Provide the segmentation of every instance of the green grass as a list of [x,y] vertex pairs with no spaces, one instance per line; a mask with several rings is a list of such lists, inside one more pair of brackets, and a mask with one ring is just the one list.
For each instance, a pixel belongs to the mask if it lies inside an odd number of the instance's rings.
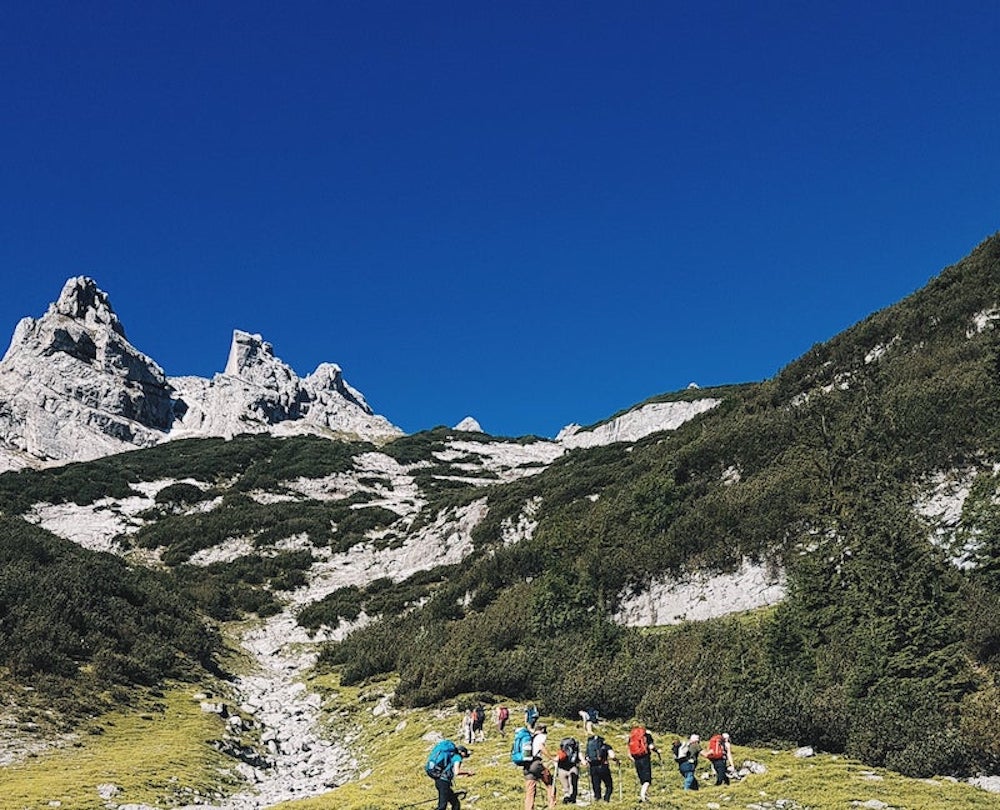
[[[646,809],[707,810],[714,804],[721,808],[743,808],[755,804],[767,807],[783,798],[785,809],[843,810],[874,799],[901,810],[972,810],[1000,806],[998,796],[947,779],[915,780],[881,769],[873,769],[842,757],[822,754],[808,759],[796,759],[791,752],[734,746],[736,764],[749,759],[766,765],[768,773],[750,776],[727,787],[714,787],[714,776],[703,779],[700,791],[684,793],[681,778],[668,753],[661,766],[654,761],[653,780]],[[388,681],[359,688],[340,688],[335,675],[313,681],[327,691],[326,709],[338,718],[339,731],[362,728],[357,744],[361,754],[361,776],[321,796],[279,804],[275,810],[399,810],[411,807],[433,808],[436,795],[433,783],[423,774],[422,765],[432,744],[421,738],[432,731],[456,740],[461,715],[452,707],[400,711],[376,718],[370,712],[375,699],[392,688]],[[505,810],[523,805],[523,780],[520,770],[508,761],[512,725],[503,739],[487,724],[487,742],[471,746],[474,755],[466,762],[476,776],[458,778],[455,788],[469,791],[461,806],[481,810]],[[638,782],[632,765],[625,756],[628,725],[605,722],[598,728],[622,758],[620,771],[614,766],[615,785],[612,805],[638,808]],[[581,723],[543,717],[553,749],[561,736],[573,735],[582,742],[585,738]],[[669,751],[669,742],[677,735],[651,730],[660,748]],[[589,778],[583,771],[579,804],[590,803]],[[510,701],[513,723],[520,717],[521,706]],[[710,770],[707,761],[700,761],[699,778]],[[535,806],[546,806],[540,793]]]
[[[123,789],[114,799],[117,804],[144,803],[164,809],[211,798],[238,788],[224,776],[233,763],[210,748],[205,741],[223,736],[220,718],[202,712],[189,687],[167,693],[154,709],[105,715],[91,725],[99,734],[83,733],[75,744],[45,753],[0,771],[0,806],[6,810],[41,810],[54,801],[74,810],[97,810],[105,805],[96,792],[99,784],[112,783]],[[830,754],[797,760],[791,752],[734,746],[736,763],[751,760],[765,764],[768,773],[750,776],[728,787],[714,787],[714,779],[704,778],[699,792],[682,792],[680,776],[668,754],[662,765],[654,762],[653,782],[646,807],[655,810],[708,810],[751,806],[843,810],[874,799],[899,810],[973,810],[998,807],[998,797],[946,779],[916,780]],[[323,795],[277,805],[276,810],[395,810],[410,807],[433,807],[436,792],[421,768],[431,745],[422,738],[433,731],[456,740],[460,716],[454,705],[376,714],[372,710],[396,687],[396,678],[353,687],[342,687],[336,674],[313,677],[308,685],[323,695],[328,734],[347,743],[360,760],[359,776]],[[457,787],[468,791],[462,807],[481,810],[499,810],[522,806],[523,782],[520,770],[508,762],[512,725],[504,739],[488,724],[488,740],[475,746],[467,763],[476,775],[459,778]],[[624,759],[614,768],[615,786],[612,804],[637,808],[638,784],[631,764],[624,756],[628,725],[604,721],[599,729]],[[561,736],[585,737],[581,724],[544,716],[553,748]],[[661,749],[667,750],[675,735],[650,729]],[[590,802],[589,779],[582,773],[580,805]],[[520,716],[521,705],[509,700],[514,724]],[[707,763],[701,763],[699,777],[708,772]]]
[[232,761],[215,752],[205,742],[223,735],[223,721],[216,715],[202,712],[190,689],[179,688],[165,694],[151,710],[108,714],[93,721],[74,743],[30,758],[22,763],[9,766],[0,771],[0,807],[11,810],[47,808],[57,800],[64,809],[87,810],[106,807],[97,792],[98,785],[111,783],[122,790],[114,799],[117,804],[144,803],[161,807],[190,803],[195,792],[209,797],[220,790],[231,792],[220,772],[232,766]]

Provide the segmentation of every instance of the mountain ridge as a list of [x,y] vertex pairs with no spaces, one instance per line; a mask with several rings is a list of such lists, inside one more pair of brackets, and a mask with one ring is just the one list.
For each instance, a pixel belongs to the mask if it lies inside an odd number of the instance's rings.
[[[493,696],[537,702],[555,718],[573,718],[580,705],[596,705],[611,719],[644,718],[653,728],[729,730],[736,741],[793,741],[914,776],[1000,774],[1000,734],[994,721],[1000,677],[1000,335],[1000,236],[993,236],[922,289],[813,348],[765,382],[657,396],[586,430],[607,439],[576,447],[534,437],[502,440],[476,430],[440,428],[380,443],[262,434],[172,442],[88,462],[0,475],[0,509],[23,542],[50,533],[159,571],[169,584],[238,642],[251,663],[222,689],[247,723],[258,759],[239,760],[245,785],[212,807],[265,807],[299,793],[317,795],[342,774],[324,740],[317,696],[305,689],[266,700],[279,683],[334,674],[347,689],[391,676],[396,707],[437,706]],[[0,600],[31,616],[30,598],[0,572]],[[106,652],[63,648],[70,640],[57,635],[35,644],[87,661]],[[672,402],[689,415],[666,430],[655,406]],[[138,646],[124,653],[145,662],[148,652]],[[624,416],[646,426],[630,435]]]

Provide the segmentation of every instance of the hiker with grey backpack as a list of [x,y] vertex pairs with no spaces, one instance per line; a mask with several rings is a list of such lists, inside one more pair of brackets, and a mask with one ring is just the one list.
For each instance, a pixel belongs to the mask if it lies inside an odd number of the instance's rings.
[[688,741],[675,740],[672,747],[675,761],[684,780],[683,785],[683,790],[696,790],[700,787],[696,777],[697,760],[701,750],[699,734],[692,734]]
[[556,773],[563,791],[562,804],[575,804],[577,800],[581,755],[579,743],[574,737],[564,737],[560,742],[557,754]]

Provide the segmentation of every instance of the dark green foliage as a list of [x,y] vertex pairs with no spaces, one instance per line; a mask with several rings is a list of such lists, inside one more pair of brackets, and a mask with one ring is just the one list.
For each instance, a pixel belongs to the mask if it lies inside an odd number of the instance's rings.
[[237,488],[243,491],[255,490],[276,491],[281,483],[303,478],[315,479],[352,470],[354,455],[375,449],[372,445],[358,443],[336,442],[316,436],[303,436],[277,441],[267,455],[258,455],[240,477]]
[[[329,659],[348,661],[352,678],[396,668],[402,677],[397,699],[409,703],[435,702],[455,693],[484,690],[544,699],[548,709],[573,716],[581,703],[596,702],[607,712],[683,730],[730,729],[738,740],[779,740],[809,743],[913,774],[966,772],[1000,762],[999,717],[990,708],[1000,670],[1000,491],[992,466],[1000,457],[1000,330],[974,327],[973,315],[993,310],[1000,299],[1000,237],[994,237],[915,295],[814,348],[768,383],[683,393],[685,398],[715,394],[723,404],[676,430],[635,443],[571,452],[535,477],[487,489],[489,513],[473,533],[480,554],[407,620],[407,631],[386,645],[389,622],[376,622],[346,640]],[[780,607],[753,620],[716,620],[649,636],[619,629],[607,620],[621,594],[686,570],[731,571],[748,558],[787,570],[791,594]],[[928,542],[928,530],[913,517],[916,494],[934,472],[970,467],[984,470],[966,504],[962,527],[946,544],[953,555],[968,547],[975,567],[965,574]],[[448,431],[441,429],[399,445],[400,459],[432,462]],[[533,538],[504,547],[505,534],[531,503]],[[962,759],[962,747],[983,753]]]
[[175,508],[179,508],[193,505],[209,498],[209,494],[194,484],[183,482],[179,482],[165,487],[156,493],[155,502],[160,505]]
[[187,677],[205,668],[213,667],[212,658],[219,646],[219,638],[204,625],[191,603],[177,595],[164,575],[130,567],[114,556],[89,552],[16,518],[0,518],[0,665],[9,668],[15,677],[32,681],[46,675],[53,687],[81,678],[84,667],[98,684],[155,684],[168,677]]
[[307,550],[283,552],[266,556],[255,554],[241,557],[231,562],[219,562],[206,566],[178,565],[172,573],[178,588],[211,617],[220,621],[238,619],[249,612],[262,616],[272,615],[281,609],[274,592],[294,589],[306,583],[305,573],[313,562],[313,555]]
[[354,454],[373,449],[371,445],[336,442],[310,436],[281,439],[266,434],[238,436],[232,439],[193,439],[173,441],[147,449],[127,452],[93,461],[37,471],[27,470],[0,474],[0,509],[8,514],[19,514],[39,502],[53,503],[74,502],[83,505],[105,497],[124,498],[132,494],[130,484],[169,478],[190,478],[212,484],[238,477],[237,489],[275,489],[278,483],[302,477],[319,477],[351,469]]
[[353,501],[284,501],[276,503],[262,504],[243,494],[233,493],[225,497],[219,507],[208,512],[164,516],[159,520],[144,527],[131,538],[137,545],[148,548],[163,548],[162,559],[167,565],[177,565],[185,562],[197,551],[214,547],[232,538],[249,537],[258,547],[270,546],[280,540],[304,533],[315,546],[330,546],[342,552],[363,539],[365,532],[391,524],[399,516],[382,507],[353,508]]

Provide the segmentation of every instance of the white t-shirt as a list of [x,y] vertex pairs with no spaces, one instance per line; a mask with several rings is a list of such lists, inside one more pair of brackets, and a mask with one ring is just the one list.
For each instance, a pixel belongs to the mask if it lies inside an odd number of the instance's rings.
[[532,742],[532,755],[539,758],[544,747],[547,739],[547,734],[540,732],[533,735]]

